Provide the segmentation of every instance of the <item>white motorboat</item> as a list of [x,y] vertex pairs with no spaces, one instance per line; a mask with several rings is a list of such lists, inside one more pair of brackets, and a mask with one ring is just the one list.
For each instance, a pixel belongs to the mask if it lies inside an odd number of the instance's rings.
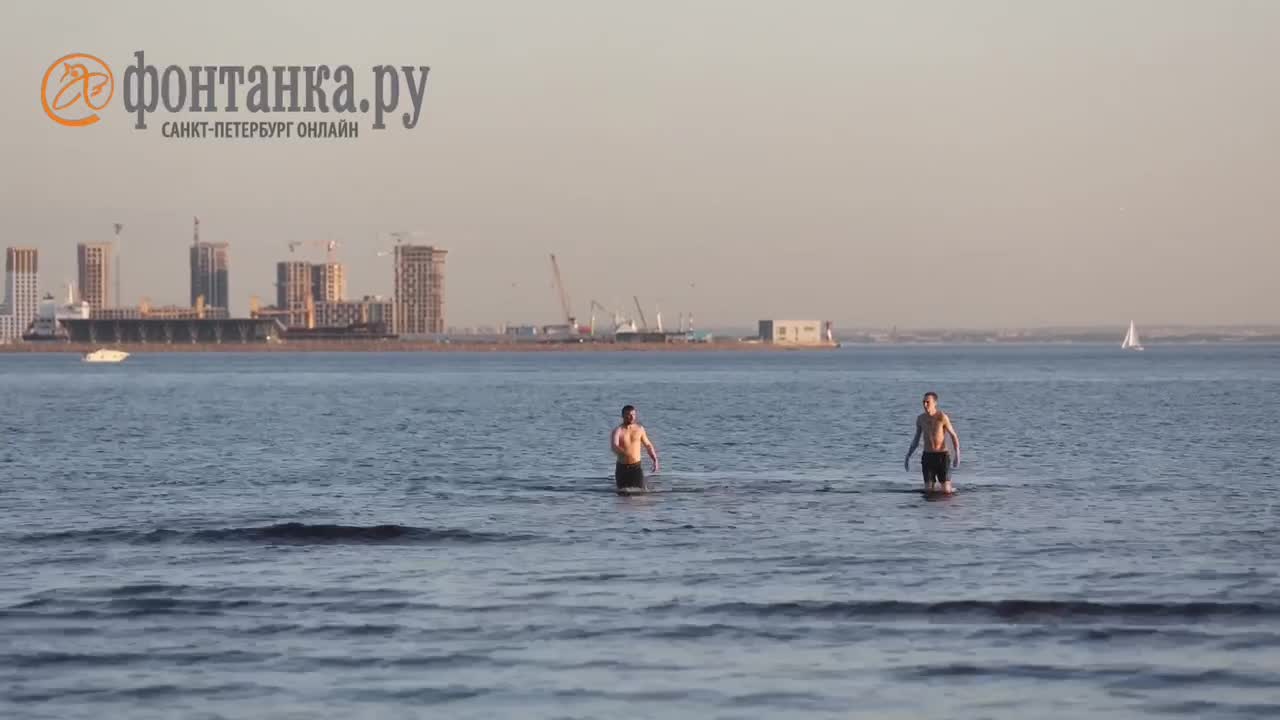
[[83,354],[83,361],[88,362],[105,363],[118,363],[129,357],[129,353],[123,351],[103,348]]

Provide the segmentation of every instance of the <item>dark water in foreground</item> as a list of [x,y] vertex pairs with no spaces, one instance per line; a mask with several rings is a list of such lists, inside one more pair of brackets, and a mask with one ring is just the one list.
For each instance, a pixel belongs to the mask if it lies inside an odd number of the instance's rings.
[[[1280,462],[1280,347],[1154,347],[1133,355],[1109,347],[875,348],[806,354],[136,355],[121,366],[87,366],[71,356],[0,356],[0,718],[518,717],[687,718],[750,717],[1259,717],[1280,715]],[[935,388],[962,437],[959,496],[939,502],[919,497],[918,455],[909,474],[901,466],[920,396]],[[661,495],[623,499],[612,494],[607,435],[622,403],[634,403],[662,453]]]

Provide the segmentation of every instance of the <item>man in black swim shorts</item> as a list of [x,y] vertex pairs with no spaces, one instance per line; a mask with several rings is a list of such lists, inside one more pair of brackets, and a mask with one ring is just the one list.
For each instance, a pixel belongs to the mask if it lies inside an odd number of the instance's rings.
[[613,430],[611,437],[611,448],[616,456],[615,480],[618,493],[626,492],[645,491],[646,485],[641,460],[641,449],[646,450],[653,463],[653,473],[658,473],[659,465],[656,449],[649,439],[645,428],[636,421],[636,412],[634,406],[626,405],[622,410],[622,423]]
[[949,417],[937,408],[937,394],[933,392],[925,393],[923,400],[924,412],[917,417],[914,436],[904,462],[904,469],[909,469],[909,460],[923,436],[924,446],[922,457],[922,471],[926,493],[934,491],[939,483],[944,494],[954,493],[950,478],[946,437],[951,437],[955,455],[950,467],[957,467],[960,459],[960,443]]

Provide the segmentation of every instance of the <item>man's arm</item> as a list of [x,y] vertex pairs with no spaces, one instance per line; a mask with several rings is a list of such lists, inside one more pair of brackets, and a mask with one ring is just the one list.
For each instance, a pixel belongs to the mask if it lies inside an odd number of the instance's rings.
[[656,448],[650,440],[647,434],[647,430],[642,430],[642,443],[646,450],[653,464],[653,472],[658,473],[659,463]]
[[922,434],[922,429],[919,418],[917,418],[915,429],[915,433],[910,445],[909,449],[904,460],[904,470],[909,470],[909,461],[911,457],[918,445]]
[[944,415],[944,431],[951,437],[955,455],[953,462],[953,467],[958,467],[960,456],[960,444],[958,436],[950,420],[949,416]]
[[615,455],[622,456],[626,455],[626,448],[622,444],[623,432],[621,427],[616,427],[611,434],[611,449]]

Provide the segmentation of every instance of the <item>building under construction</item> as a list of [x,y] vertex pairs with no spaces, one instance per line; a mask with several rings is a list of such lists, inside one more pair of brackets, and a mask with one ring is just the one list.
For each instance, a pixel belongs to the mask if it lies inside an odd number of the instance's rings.
[[[259,306],[257,297],[250,299],[250,318],[275,320],[286,328],[285,338],[304,338],[359,339],[373,337],[384,339],[395,336],[392,330],[394,303],[389,299],[378,296],[367,296],[357,301],[318,301],[313,293],[294,292],[301,285],[287,282],[281,284],[280,294],[287,307],[271,306],[263,308]],[[278,269],[289,279],[303,277],[290,263],[280,263]]]
[[394,307],[393,332],[402,335],[422,335],[443,333],[445,328],[444,286],[446,250],[428,245],[398,245],[394,249]]
[[199,219],[194,217],[193,232],[193,243],[190,249],[190,293],[192,306],[196,305],[199,298],[203,297],[204,304],[213,307],[229,309],[229,277],[228,244],[224,242],[206,242],[199,239]]
[[152,306],[146,299],[137,307],[117,307],[103,308],[91,311],[90,318],[100,320],[165,319],[170,320],[205,319],[231,319],[227,309],[222,307],[206,307],[203,302],[203,296],[199,296],[195,307],[171,305],[161,306]]
[[[276,282],[277,296],[274,310],[287,327],[308,326],[308,311],[314,301],[314,287],[312,275],[311,264],[305,261],[283,261],[277,263]],[[256,308],[251,308],[251,315],[258,314]]]
[[[258,297],[251,298],[249,315],[253,318],[278,320],[286,328],[285,339],[329,339],[340,340],[396,337],[393,332],[395,306],[392,300],[376,296],[368,296],[351,302],[345,299],[346,288],[345,267],[336,260],[334,253],[338,245],[337,241],[317,242],[311,244],[324,246],[327,253],[325,263],[313,263],[303,260],[280,261],[276,266],[276,301],[274,306],[260,307]],[[291,253],[307,242],[296,241],[288,244]]]
[[77,244],[77,255],[78,287],[82,298],[95,310],[110,307],[112,303],[108,295],[111,281],[111,258],[114,247],[110,242],[94,242]]

